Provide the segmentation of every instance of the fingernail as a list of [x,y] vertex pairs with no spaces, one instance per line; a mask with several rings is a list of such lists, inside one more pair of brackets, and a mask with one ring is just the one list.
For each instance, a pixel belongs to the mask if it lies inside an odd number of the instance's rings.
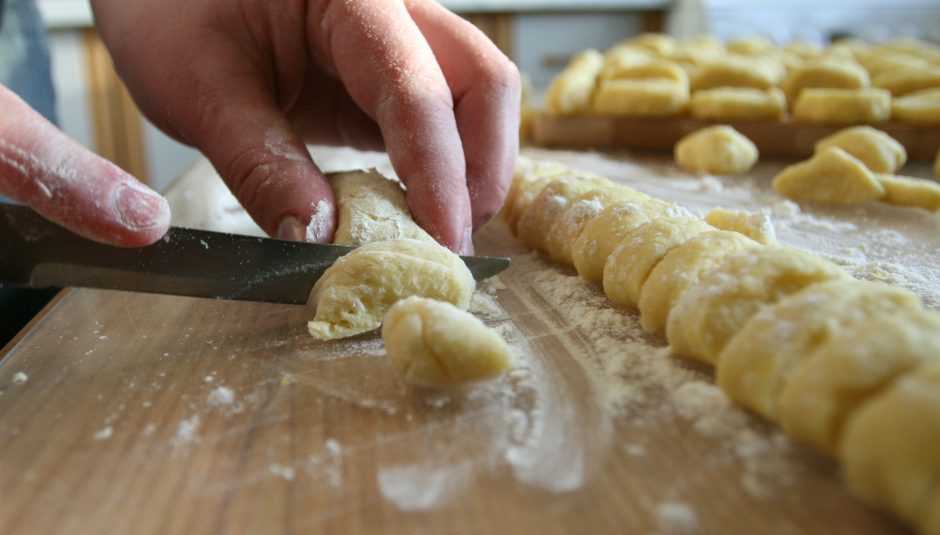
[[465,232],[464,238],[460,254],[470,256],[474,254],[475,250],[472,238],[472,228],[467,228]]
[[293,216],[286,216],[279,222],[277,233],[277,238],[284,240],[299,241],[304,241],[306,229],[299,219]]
[[146,229],[168,224],[169,218],[169,205],[163,197],[134,184],[122,184],[117,194],[117,207],[122,223],[129,229]]

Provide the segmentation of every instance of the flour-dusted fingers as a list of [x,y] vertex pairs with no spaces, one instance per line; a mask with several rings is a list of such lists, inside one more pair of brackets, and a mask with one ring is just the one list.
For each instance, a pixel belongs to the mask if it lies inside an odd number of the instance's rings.
[[63,133],[5,87],[0,87],[0,193],[29,206],[48,219],[90,239],[119,246],[143,246],[156,241],[166,232],[170,221],[170,209],[165,199],[110,162],[92,153]]

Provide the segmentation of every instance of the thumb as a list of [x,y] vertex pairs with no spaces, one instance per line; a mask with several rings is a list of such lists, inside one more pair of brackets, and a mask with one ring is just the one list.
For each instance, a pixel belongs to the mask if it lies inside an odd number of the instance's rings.
[[104,243],[130,247],[143,246],[154,242],[166,233],[170,220],[170,209],[165,199],[110,162],[92,153],[60,131],[13,93],[0,84],[0,169],[0,193],[29,206],[48,219],[85,237]]
[[201,121],[182,125],[188,137],[208,157],[230,189],[258,225],[270,235],[283,239],[331,242],[336,223],[335,202],[331,188],[323,174],[314,163],[302,141],[291,128],[288,121],[277,107],[269,91],[259,82],[243,79],[220,90],[201,91],[202,100],[195,103],[197,110],[189,117],[202,117]]

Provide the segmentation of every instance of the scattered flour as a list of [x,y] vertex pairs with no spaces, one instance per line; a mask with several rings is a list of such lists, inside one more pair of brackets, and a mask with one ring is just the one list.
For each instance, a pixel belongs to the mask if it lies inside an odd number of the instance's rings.
[[183,420],[178,424],[176,433],[170,442],[173,447],[178,447],[193,443],[198,441],[197,433],[200,423],[200,419],[199,415],[193,415],[190,418]]
[[276,463],[269,464],[269,472],[274,475],[288,481],[292,481],[296,475],[296,471],[293,467],[281,465]]
[[27,382],[28,378],[28,375],[21,371],[15,373],[12,379],[13,385],[21,385]]
[[386,468],[379,471],[377,475],[378,486],[383,497],[395,504],[401,511],[418,511],[427,510],[446,502],[462,484],[468,470],[466,466],[461,469],[443,468],[419,465],[406,465],[406,466]]
[[684,503],[675,501],[668,501],[658,504],[655,511],[659,530],[665,535],[690,535],[698,532],[698,524],[697,517],[694,510],[688,505]]
[[113,428],[111,426],[107,426],[95,432],[93,435],[94,440],[99,441],[103,441],[108,439],[112,436],[113,432]]
[[220,386],[210,392],[207,398],[207,402],[210,407],[220,408],[221,407],[231,407],[234,402],[234,393],[230,387]]

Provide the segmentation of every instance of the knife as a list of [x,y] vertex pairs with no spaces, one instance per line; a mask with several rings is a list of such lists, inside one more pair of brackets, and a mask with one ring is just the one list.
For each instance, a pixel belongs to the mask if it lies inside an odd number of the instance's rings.
[[[296,242],[175,227],[171,227],[162,239],[151,245],[139,248],[124,248],[105,245],[81,237],[45,219],[27,207],[0,203],[0,285],[25,287],[74,286],[215,298],[297,304],[306,304],[314,282],[339,258],[352,251],[353,247]],[[477,281],[502,272],[511,263],[507,257],[461,257]]]

